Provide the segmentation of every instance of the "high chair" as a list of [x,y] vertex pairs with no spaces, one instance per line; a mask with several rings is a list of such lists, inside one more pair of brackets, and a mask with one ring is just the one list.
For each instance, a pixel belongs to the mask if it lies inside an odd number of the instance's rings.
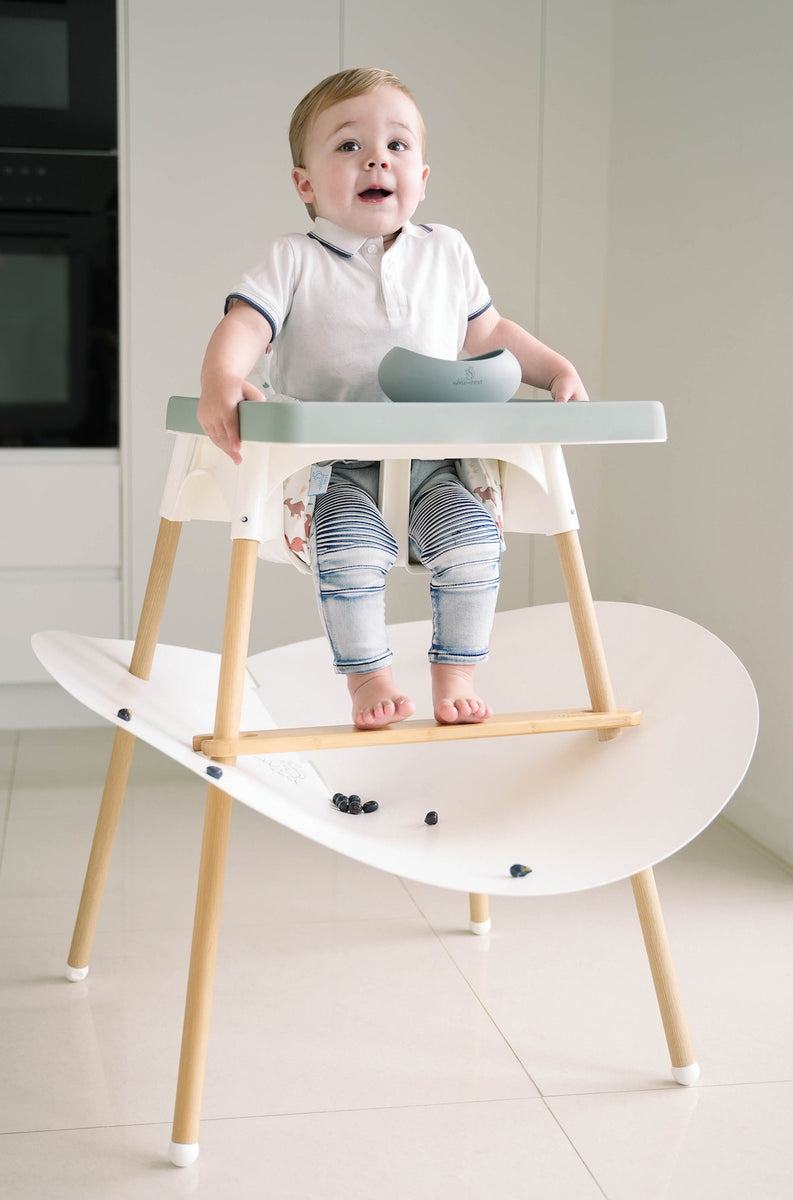
[[[34,649],[49,672],[82,702],[118,726],[68,962],[68,979],[84,979],[136,738],[140,737],[209,781],[170,1159],[183,1166],[197,1158],[199,1122],[232,798],[335,850],[395,874],[469,893],[472,932],[489,930],[488,895],[551,895],[631,879],[676,1082],[690,1086],[698,1076],[651,868],[695,837],[728,802],[751,760],[757,728],[757,703],[749,676],[729,649],[707,631],[674,614],[630,604],[593,604],[577,535],[578,521],[561,448],[565,445],[664,441],[664,411],[660,403],[356,404],[241,403],[239,407],[244,462],[236,468],[199,430],[194,399],[174,397],[168,406],[167,427],[176,436],[150,575],[135,644],[52,632],[35,636]],[[247,657],[257,557],[296,561],[283,535],[284,481],[306,465],[339,457],[380,459],[383,513],[400,542],[404,564],[410,459],[476,457],[496,461],[503,489],[505,528],[555,537],[569,602],[497,615],[489,662],[477,671],[496,715],[481,725],[443,726],[418,718],[375,732],[327,722],[349,709],[322,638]],[[222,655],[156,644],[183,520],[229,521],[232,544]],[[426,673],[427,622],[414,622],[391,630],[400,678],[415,696]],[[379,802],[378,812],[355,818],[340,813],[329,800],[336,790],[354,791]],[[440,810],[437,827],[423,823],[427,809]],[[509,869],[516,862],[532,869],[516,878]],[[612,676],[627,707],[617,706]]]

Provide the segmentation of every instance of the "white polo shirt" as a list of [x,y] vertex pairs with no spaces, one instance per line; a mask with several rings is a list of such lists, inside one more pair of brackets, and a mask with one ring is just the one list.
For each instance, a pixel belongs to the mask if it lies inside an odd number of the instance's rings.
[[468,322],[486,310],[492,302],[467,244],[459,232],[447,226],[406,224],[390,249],[384,253],[382,237],[364,238],[346,231],[320,216],[307,234],[287,234],[272,243],[261,263],[243,277],[226,301],[226,311],[233,299],[242,299],[264,315],[273,331],[270,379],[274,392],[303,400],[371,402],[387,400],[377,381],[378,365],[387,351],[397,346],[439,358],[456,359],[463,348]]

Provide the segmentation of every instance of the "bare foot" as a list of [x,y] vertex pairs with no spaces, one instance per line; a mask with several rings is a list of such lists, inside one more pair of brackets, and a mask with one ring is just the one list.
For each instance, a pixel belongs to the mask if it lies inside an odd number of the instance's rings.
[[385,667],[372,672],[347,675],[348,688],[353,702],[353,722],[359,729],[376,729],[405,719],[411,716],[415,710],[414,702],[402,693],[393,682],[391,668]]
[[474,666],[432,663],[431,668],[433,702],[435,719],[441,724],[468,723],[480,723],[492,715],[492,710],[477,694],[473,686]]

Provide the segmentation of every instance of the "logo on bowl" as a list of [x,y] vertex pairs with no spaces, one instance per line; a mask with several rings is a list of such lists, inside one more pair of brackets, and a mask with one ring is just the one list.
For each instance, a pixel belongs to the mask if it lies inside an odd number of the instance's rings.
[[452,380],[453,386],[468,385],[481,385],[483,381],[477,375],[473,366],[466,367],[462,376]]

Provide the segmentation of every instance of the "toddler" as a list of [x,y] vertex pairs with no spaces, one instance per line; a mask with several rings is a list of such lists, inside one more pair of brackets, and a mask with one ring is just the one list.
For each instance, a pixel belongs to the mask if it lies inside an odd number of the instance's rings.
[[[573,364],[496,311],[464,237],[446,225],[412,223],[428,181],[423,120],[411,93],[395,75],[379,68],[345,70],[322,81],[297,105],[290,126],[293,183],[313,222],[310,232],[279,237],[227,298],[225,315],[210,340],[202,370],[198,418],[206,434],[238,464],[241,460],[237,402],[265,398],[247,377],[262,354],[271,349],[271,378],[275,392],[310,401],[386,402],[376,375],[381,358],[395,345],[445,360],[506,347],[519,359],[524,383],[549,390],[555,402],[589,399]],[[308,498],[308,558],[336,670],[346,676],[355,725],[366,730],[409,718],[416,707],[393,680],[385,620],[385,578],[396,557],[397,546],[377,507],[379,463],[341,460],[314,471]],[[474,686],[474,665],[486,659],[499,582],[501,538],[497,521],[477,495],[460,462],[415,460],[411,465],[410,556],[429,567],[433,633],[429,654],[434,715],[438,723],[483,722],[492,712]]]

